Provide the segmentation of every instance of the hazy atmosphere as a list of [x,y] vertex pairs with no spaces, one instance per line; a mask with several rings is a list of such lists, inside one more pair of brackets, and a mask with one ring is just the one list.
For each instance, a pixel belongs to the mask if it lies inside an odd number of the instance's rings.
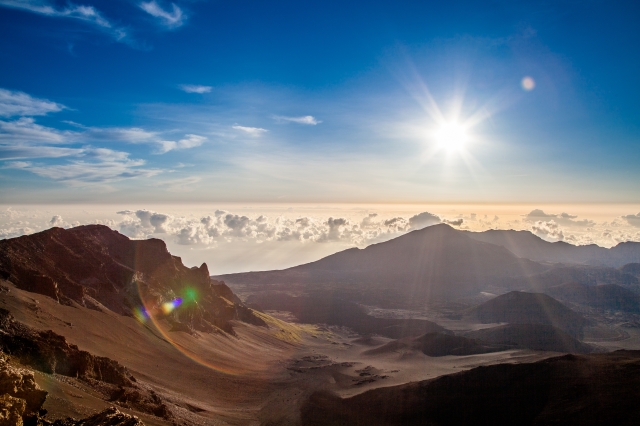
[[0,0],[0,425],[39,426],[328,426],[335,425],[400,426],[533,425],[626,426],[640,424],[640,23],[639,0],[262,1],[252,0]]
[[317,260],[326,255],[355,246],[362,248],[370,244],[389,240],[409,231],[444,222],[458,229],[476,231],[495,229],[527,230],[548,241],[565,241],[574,245],[597,244],[604,247],[610,247],[624,241],[640,241],[640,213],[640,205],[627,204],[567,205],[454,205],[434,204],[430,205],[300,204],[256,204],[252,205],[227,203],[211,204],[160,205],[124,203],[101,205],[27,205],[3,206],[0,215],[0,238],[9,238],[44,230],[53,226],[66,227],[98,223],[106,225],[131,238],[159,238],[165,241],[173,254],[180,256],[187,265],[196,266],[205,261],[212,272],[216,274],[254,270],[277,269]]

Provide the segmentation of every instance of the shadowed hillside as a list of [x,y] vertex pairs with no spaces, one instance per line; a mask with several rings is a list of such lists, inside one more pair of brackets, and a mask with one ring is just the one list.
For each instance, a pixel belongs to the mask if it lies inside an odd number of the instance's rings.
[[570,282],[557,286],[545,289],[544,292],[561,301],[563,301],[605,310],[612,310],[637,313],[640,312],[640,295],[632,291],[615,284],[608,284],[604,285],[590,286],[574,282]]
[[415,336],[432,332],[446,332],[444,328],[428,320],[416,319],[401,319],[379,318],[368,315],[365,309],[358,304],[325,294],[314,293],[308,296],[300,296],[296,297],[280,293],[268,293],[250,296],[247,301],[251,303],[255,303],[264,309],[269,310],[288,311],[294,314],[299,321],[304,323],[336,325],[348,327],[361,334],[370,334],[374,333],[393,338],[399,338],[405,336]]
[[469,310],[466,315],[483,323],[537,324],[545,324],[552,325],[563,330],[572,336],[582,339],[583,327],[587,324],[587,320],[581,315],[573,311],[546,294],[519,292],[514,291],[497,297]]
[[632,425],[640,423],[640,406],[636,403],[640,397],[640,351],[619,351],[610,354],[588,355],[567,355],[530,364],[505,364],[483,367],[426,381],[373,390],[347,399],[342,399],[326,392],[315,392],[302,407],[302,425],[479,425],[544,425],[551,424],[574,425]]
[[477,339],[434,332],[423,335],[416,338],[406,338],[390,342],[377,348],[368,350],[363,353],[366,355],[375,355],[393,352],[403,352],[409,350],[417,350],[429,356],[434,357],[453,355],[460,356],[489,353],[510,349],[505,345],[488,344]]
[[593,352],[593,348],[588,345],[583,343],[556,327],[546,324],[508,324],[501,326],[479,330],[465,334],[466,337],[480,340],[489,343],[497,345],[503,345],[512,348],[559,352],[578,353],[588,353]]

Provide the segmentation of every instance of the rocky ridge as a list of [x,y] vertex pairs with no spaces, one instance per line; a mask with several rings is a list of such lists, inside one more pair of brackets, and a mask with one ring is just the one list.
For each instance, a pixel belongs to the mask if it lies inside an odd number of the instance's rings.
[[[78,304],[89,308],[101,310],[106,308],[123,315],[133,315],[136,311],[151,312],[167,319],[175,330],[212,332],[218,329],[233,334],[231,321],[236,320],[264,326],[264,322],[242,303],[223,282],[210,280],[207,264],[191,268],[184,266],[180,258],[170,254],[164,242],[157,239],[133,240],[103,225],[88,225],[68,229],[54,228],[35,234],[0,241],[0,278],[11,282],[21,289],[45,295],[65,304]],[[181,303],[181,308],[169,312],[163,311],[163,305]]]

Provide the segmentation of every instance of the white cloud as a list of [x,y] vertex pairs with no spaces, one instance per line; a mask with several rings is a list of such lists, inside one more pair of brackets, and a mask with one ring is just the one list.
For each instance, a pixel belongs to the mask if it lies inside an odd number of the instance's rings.
[[92,139],[99,140],[119,141],[131,143],[140,143],[155,142],[158,134],[157,132],[152,132],[141,128],[135,127],[128,128],[124,127],[108,127],[104,128],[92,127],[88,127],[85,135],[84,136]]
[[178,141],[159,141],[160,148],[158,153],[162,154],[173,150],[190,149],[201,145],[208,139],[202,136],[191,134],[187,134],[184,138]]
[[123,40],[127,35],[124,29],[115,27],[96,9],[92,6],[76,5],[68,2],[65,8],[59,8],[47,0],[0,0],[0,7],[14,8],[52,17],[60,17],[77,19],[87,22],[100,28],[108,32],[117,40]]
[[186,17],[178,6],[172,3],[172,11],[170,12],[165,10],[154,0],[152,1],[140,3],[139,7],[147,13],[160,20],[162,24],[169,28],[176,28],[182,26]]
[[212,91],[212,87],[210,86],[196,85],[192,85],[182,84],[184,85],[180,85],[181,90],[182,90],[187,93],[195,93],[200,94],[209,93]]
[[231,127],[233,128],[233,129],[242,131],[254,137],[257,137],[269,131],[266,129],[254,127],[249,127],[237,125],[235,125]]
[[594,226],[595,222],[588,219],[578,220],[575,219],[579,216],[569,214],[564,212],[560,214],[546,214],[543,210],[539,209],[535,209],[531,211],[531,212],[524,216],[525,220],[531,222],[536,222],[542,220],[542,221],[550,219],[554,220],[557,223],[564,226]]
[[54,215],[50,221],[49,224],[53,227],[62,227],[64,226],[64,222],[61,216],[59,215]]
[[296,123],[310,125],[316,125],[323,122],[314,117],[309,115],[307,116],[294,117],[284,116],[274,116],[274,120],[292,122]]
[[17,116],[34,116],[45,115],[49,113],[61,111],[66,106],[44,99],[34,98],[27,94],[22,92],[0,89],[0,116],[6,117]]
[[636,214],[638,215],[629,214],[631,215],[622,216],[622,218],[626,220],[629,224],[636,227],[640,227],[640,213]]
[[564,240],[564,232],[554,220],[548,221],[538,221],[534,223],[531,227],[531,231],[535,234],[539,236],[544,239],[554,241],[552,240],[560,241]]
[[419,229],[433,225],[438,224],[442,222],[439,216],[433,214],[428,212],[423,212],[413,216],[409,220],[409,224],[412,229]]

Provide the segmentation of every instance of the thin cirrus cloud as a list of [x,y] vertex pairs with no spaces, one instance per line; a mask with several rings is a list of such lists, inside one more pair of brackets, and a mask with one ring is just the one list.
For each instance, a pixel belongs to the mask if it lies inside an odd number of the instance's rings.
[[33,158],[57,158],[78,155],[82,153],[82,149],[61,147],[41,146],[28,146],[22,145],[8,146],[0,145],[0,160],[32,159]]
[[145,164],[145,160],[131,160],[128,153],[101,148],[86,148],[81,155],[82,159],[73,160],[65,164],[49,165],[36,164],[29,162],[18,162],[10,163],[9,167],[25,170],[45,178],[71,186],[84,186],[99,183],[109,183],[129,179],[156,176],[162,170],[141,168]]
[[112,35],[116,40],[121,41],[128,35],[124,29],[116,27],[104,17],[97,9],[92,6],[80,5],[69,3],[63,8],[59,8],[51,2],[46,0],[0,0],[0,7],[3,7],[22,10],[51,17],[71,18],[80,20],[96,26]]
[[[44,99],[40,99],[34,98],[27,94],[19,91],[13,91],[5,89],[0,89],[0,116],[6,117],[19,116],[36,116],[45,115],[52,112],[59,112],[66,107],[61,104]],[[0,5],[2,4],[0,0]]]
[[284,116],[274,116],[273,118],[278,121],[288,122],[292,122],[300,124],[311,125],[316,125],[323,122],[318,120],[314,117],[310,115],[305,116],[296,117]]
[[62,131],[52,128],[43,126],[36,124],[34,119],[29,117],[22,117],[16,120],[10,121],[0,120],[0,143],[9,143],[13,144],[18,143],[32,144],[37,143],[55,143],[53,144],[68,143],[77,133],[68,131]]
[[254,137],[258,137],[267,132],[268,132],[268,130],[263,128],[253,127],[243,126],[239,125],[235,124],[237,125],[232,126],[233,129],[241,131],[246,133]]
[[197,85],[192,85],[184,84],[179,86],[181,90],[182,90],[187,93],[195,93],[200,94],[209,93],[213,90],[211,86]]
[[[131,159],[130,153],[88,145],[77,147],[78,143],[97,142],[119,142],[154,145],[159,147],[158,153],[165,153],[172,150],[187,149],[198,146],[207,141],[205,137],[187,133],[183,138],[176,141],[163,140],[161,133],[134,127],[117,127],[105,128],[89,127],[73,122],[65,122],[79,129],[74,131],[58,129],[37,124],[32,116],[45,115],[63,110],[63,105],[44,99],[38,99],[24,93],[0,89],[0,117],[11,117],[0,121],[0,158],[4,163],[1,168],[27,171],[42,177],[71,186],[83,186],[139,178],[149,178],[163,172],[158,169],[144,167],[147,161],[141,159]],[[40,164],[29,160],[45,158],[58,161],[57,164]]]
[[161,24],[170,29],[177,28],[183,25],[186,17],[181,9],[173,3],[171,4],[172,8],[171,12],[164,9],[154,0],[147,2],[143,2],[139,4],[139,7],[146,12],[159,20]]

